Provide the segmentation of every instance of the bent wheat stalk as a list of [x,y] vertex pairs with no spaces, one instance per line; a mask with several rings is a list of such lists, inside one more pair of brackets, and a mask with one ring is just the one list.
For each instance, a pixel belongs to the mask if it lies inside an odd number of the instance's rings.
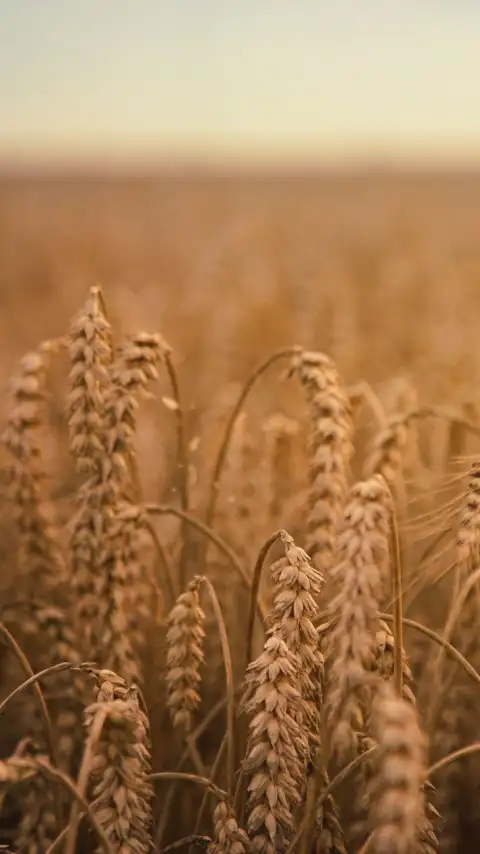
[[292,357],[300,348],[295,345],[277,350],[258,366],[254,370],[245,383],[240,393],[226,426],[224,435],[213,470],[206,513],[206,523],[208,527],[212,527],[214,521],[220,481],[228,452],[235,425],[247,397],[256,382],[268,369],[272,364],[282,359]]
[[246,662],[247,667],[252,658],[253,636],[255,617],[257,606],[258,593],[260,586],[263,565],[269,550],[281,535],[282,531],[278,530],[273,533],[266,541],[260,549],[254,568],[250,593],[250,600],[247,630]]
[[[150,515],[172,515],[184,520],[203,534],[206,538],[210,539],[227,558],[241,579],[247,591],[250,591],[250,580],[245,568],[236,555],[224,541],[210,528],[194,516],[190,514],[186,514],[182,511],[172,506],[166,506],[154,504],[147,504],[143,507]],[[267,612],[266,607],[257,596],[257,612],[262,623],[265,621]]]

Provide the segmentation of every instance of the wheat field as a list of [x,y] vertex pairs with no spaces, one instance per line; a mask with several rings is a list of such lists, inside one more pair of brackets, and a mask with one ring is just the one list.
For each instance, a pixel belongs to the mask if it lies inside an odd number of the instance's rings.
[[112,854],[206,850],[212,854],[436,854],[475,854],[480,848],[480,737],[474,700],[480,688],[479,607],[480,494],[477,314],[480,307],[480,177],[473,175],[295,175],[6,176],[0,180],[0,561],[0,843],[14,851],[43,854],[103,851]]

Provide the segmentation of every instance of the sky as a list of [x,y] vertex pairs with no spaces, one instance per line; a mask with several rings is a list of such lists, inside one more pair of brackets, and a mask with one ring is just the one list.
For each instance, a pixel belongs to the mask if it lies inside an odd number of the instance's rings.
[[96,161],[309,161],[404,160],[480,162],[480,0],[167,0],[0,0],[0,161]]

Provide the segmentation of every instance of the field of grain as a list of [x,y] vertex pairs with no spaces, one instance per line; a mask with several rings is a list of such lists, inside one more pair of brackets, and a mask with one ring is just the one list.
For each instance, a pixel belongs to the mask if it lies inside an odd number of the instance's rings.
[[212,854],[436,854],[476,854],[480,848],[480,737],[474,696],[480,691],[480,574],[479,570],[480,440],[478,314],[480,307],[480,177],[475,175],[191,175],[130,177],[3,177],[0,185],[0,843],[27,854],[106,851],[112,854],[207,850]]

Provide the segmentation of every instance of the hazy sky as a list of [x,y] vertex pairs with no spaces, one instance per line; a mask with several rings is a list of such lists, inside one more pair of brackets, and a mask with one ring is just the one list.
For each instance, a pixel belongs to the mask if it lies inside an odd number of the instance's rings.
[[405,157],[480,158],[480,0],[169,0],[0,0],[0,157],[132,157],[136,155],[181,157]]

